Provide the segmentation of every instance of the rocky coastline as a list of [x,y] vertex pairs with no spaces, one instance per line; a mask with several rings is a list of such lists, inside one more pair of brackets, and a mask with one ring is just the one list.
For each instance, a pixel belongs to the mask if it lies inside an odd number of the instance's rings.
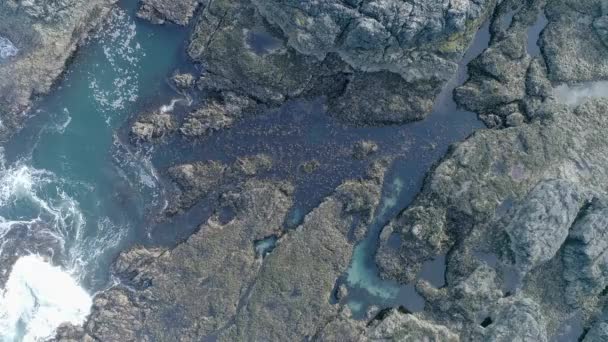
[[[129,131],[134,145],[161,144],[176,136],[192,145],[240,121],[291,100],[324,97],[328,113],[350,127],[408,124],[428,116],[442,90],[456,75],[462,58],[483,22],[489,22],[491,37],[488,48],[468,65],[468,79],[452,93],[458,105],[477,114],[487,127],[454,145],[430,171],[417,198],[382,228],[374,260],[382,278],[414,286],[425,302],[422,312],[410,312],[401,306],[372,312],[363,320],[353,318],[343,281],[356,245],[362,241],[381,206],[384,182],[392,160],[378,153],[377,143],[367,139],[356,143],[351,157],[369,164],[364,177],[345,180],[289,230],[284,225],[296,200],[292,182],[267,176],[276,165],[268,154],[244,155],[233,162],[206,160],[177,164],[165,170],[178,191],[164,213],[167,219],[188,211],[203,200],[213,204],[212,213],[189,238],[170,248],[137,246],[121,253],[111,270],[121,283],[96,295],[91,313],[84,326],[62,325],[54,341],[455,341],[601,341],[607,339],[608,239],[608,149],[608,100],[603,93],[573,104],[557,92],[558,87],[606,80],[608,2],[601,0],[449,0],[432,2],[388,0],[258,1],[141,0],[138,16],[155,24],[193,25],[187,53],[201,68],[200,74],[175,74],[171,81],[176,90],[202,98],[181,117],[163,109],[140,115]],[[0,5],[0,13],[12,13],[0,27],[0,49],[0,109],[5,137],[18,128],[34,97],[48,92],[75,48],[111,7],[113,1],[77,2],[67,0],[48,3],[8,1]],[[445,255],[444,286],[437,287],[417,277],[425,262]],[[20,21],[35,24],[16,35],[8,29]],[[302,163],[302,171],[314,173],[320,163]],[[22,77],[1,77],[17,70]]]

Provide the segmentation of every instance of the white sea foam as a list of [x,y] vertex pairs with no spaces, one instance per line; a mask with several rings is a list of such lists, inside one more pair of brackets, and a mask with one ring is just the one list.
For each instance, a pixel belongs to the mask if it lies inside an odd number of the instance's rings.
[[189,96],[185,98],[179,99],[172,99],[170,103],[167,105],[162,105],[160,108],[160,112],[163,113],[169,113],[174,111],[176,103],[177,104],[182,104],[188,106],[192,105],[192,100]]
[[585,102],[590,98],[601,97],[608,97],[608,81],[597,81],[593,82],[586,82],[578,85],[570,86],[565,83],[554,88],[554,94],[558,101],[559,101],[570,106],[577,106]]
[[[100,256],[118,245],[126,231],[117,227],[107,218],[102,218],[97,223],[94,234],[85,234],[86,220],[77,202],[63,190],[77,185],[63,181],[48,171],[35,169],[20,161],[14,165],[0,168],[0,274],[6,275],[10,271],[8,281],[0,295],[0,341],[41,341],[54,331],[59,324],[65,321],[78,323],[85,318],[91,305],[89,296],[78,285],[86,275],[96,272]],[[41,257],[32,255],[41,255],[61,263],[62,267],[53,266]],[[16,263],[11,265],[16,258]]]
[[8,39],[0,36],[0,60],[2,59],[6,59],[14,56],[17,55],[18,51],[19,51],[15,45]]
[[[146,54],[136,40],[136,25],[124,10],[115,8],[111,13],[103,28],[95,37],[100,44],[106,60],[101,63],[93,65],[92,70],[89,74],[89,87],[93,92],[93,97],[100,109],[106,116],[106,123],[111,124],[112,116],[117,110],[125,109],[127,104],[137,100],[139,92],[139,83],[138,76],[139,70],[138,61]],[[96,77],[104,74],[104,78]]]
[[14,341],[34,342],[47,340],[52,337],[57,326],[65,322],[80,324],[86,319],[92,304],[91,296],[79,286],[75,279],[63,269],[53,266],[38,256],[30,255],[19,258],[13,267],[7,283],[0,299],[0,338],[5,342]]

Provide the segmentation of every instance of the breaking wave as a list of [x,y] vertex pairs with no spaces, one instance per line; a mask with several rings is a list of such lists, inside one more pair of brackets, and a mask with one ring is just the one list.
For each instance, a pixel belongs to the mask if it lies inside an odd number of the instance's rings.
[[81,323],[88,314],[91,306],[91,296],[80,286],[86,274],[97,268],[96,260],[121,240],[124,229],[116,229],[109,219],[104,218],[96,222],[95,234],[86,233],[86,220],[77,202],[64,191],[75,186],[57,178],[52,172],[32,168],[21,161],[10,167],[5,167],[3,162],[0,171],[0,287],[4,289],[0,293],[0,341],[42,341],[50,337],[62,322]]
[[39,256],[29,255],[18,259],[12,269],[1,298],[0,313],[0,335],[3,341],[42,341],[53,337],[55,329],[62,323],[80,324],[84,321],[89,312],[92,302],[91,296],[78,285],[77,281],[61,268],[52,265]]

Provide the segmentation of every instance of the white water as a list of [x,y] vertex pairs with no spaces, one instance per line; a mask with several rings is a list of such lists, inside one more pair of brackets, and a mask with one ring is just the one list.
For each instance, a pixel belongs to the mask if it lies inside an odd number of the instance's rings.
[[91,296],[79,286],[75,279],[63,270],[46,262],[40,256],[30,255],[19,258],[14,265],[8,281],[0,299],[0,338],[5,342],[20,340],[26,342],[32,342],[43,341],[52,337],[56,328],[63,323],[82,324],[89,312],[92,302]]
[[578,85],[570,86],[565,83],[554,88],[554,95],[559,102],[576,107],[591,98],[602,97],[608,97],[608,81],[595,81],[593,82],[586,82]]
[[172,99],[171,102],[167,105],[162,105],[160,108],[160,112],[164,114],[165,113],[169,113],[174,111],[176,103],[177,104],[183,104],[186,106],[190,106],[192,103],[192,99],[188,97],[181,99]]
[[[110,124],[113,116],[116,111],[125,109],[127,104],[135,102],[139,95],[139,68],[138,63],[145,53],[136,39],[137,32],[135,23],[123,9],[115,8],[111,12],[103,30],[99,31],[94,37],[100,42],[107,62],[93,65],[89,74],[89,87],[93,93],[93,99],[98,105],[99,110],[106,115],[106,123]],[[109,73],[118,76],[107,78],[103,77]],[[107,67],[112,68],[112,73],[104,72]]]
[[[21,161],[8,168],[0,161],[0,240],[0,276],[9,276],[4,288],[0,293],[0,341],[43,341],[52,336],[56,328],[63,322],[82,323],[88,314],[91,306],[91,297],[79,285],[85,273],[97,269],[96,260],[123,239],[123,229],[117,229],[109,219],[104,218],[97,222],[95,236],[86,236],[85,231],[86,222],[77,202],[62,190],[76,185],[58,179],[52,172],[34,169]],[[59,262],[62,266],[53,265],[53,261]]]
[[18,51],[19,51],[12,42],[8,39],[0,36],[0,60],[2,59],[6,59],[14,56],[17,55]]

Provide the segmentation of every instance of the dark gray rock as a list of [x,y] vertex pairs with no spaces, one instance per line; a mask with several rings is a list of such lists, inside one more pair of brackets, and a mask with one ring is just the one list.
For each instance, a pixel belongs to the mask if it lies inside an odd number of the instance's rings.
[[564,248],[563,258],[564,264],[564,277],[567,283],[566,293],[570,304],[583,303],[585,298],[599,295],[608,285],[608,243],[608,208],[605,202],[597,199],[582,211],[570,232]]
[[[232,91],[252,98],[261,103],[277,105],[289,98],[327,96],[331,113],[348,122],[356,124],[376,124],[399,123],[422,119],[431,111],[434,100],[443,86],[456,72],[459,62],[477,30],[489,15],[496,1],[491,0],[478,2],[464,1],[452,5],[447,1],[425,6],[422,2],[406,3],[399,1],[363,1],[354,7],[346,1],[329,0],[320,2],[244,1],[239,2],[215,1],[209,3],[195,28],[188,51],[191,57],[205,65],[200,86],[213,91]],[[263,35],[265,42],[272,42],[270,49],[258,46]]]
[[512,218],[504,229],[510,240],[510,245],[518,270],[524,274],[530,270],[541,265],[553,258],[566,239],[573,223],[584,204],[585,198],[573,184],[566,181],[554,180],[548,180],[542,182],[533,188],[521,204],[515,210]]
[[206,2],[208,1],[194,0],[174,0],[170,1],[160,0],[140,0],[140,7],[137,13],[138,17],[145,19],[157,24],[163,24],[166,20],[180,25],[186,25],[192,17],[200,2]]
[[243,179],[262,174],[270,170],[272,166],[272,160],[266,155],[261,154],[247,157],[240,157],[233,165],[226,165],[217,161],[199,162],[188,164],[184,164],[171,167],[168,171],[170,177],[178,186],[181,191],[166,210],[166,214],[170,215],[174,215],[190,208],[199,201],[212,195],[216,195],[220,194],[233,186]]

